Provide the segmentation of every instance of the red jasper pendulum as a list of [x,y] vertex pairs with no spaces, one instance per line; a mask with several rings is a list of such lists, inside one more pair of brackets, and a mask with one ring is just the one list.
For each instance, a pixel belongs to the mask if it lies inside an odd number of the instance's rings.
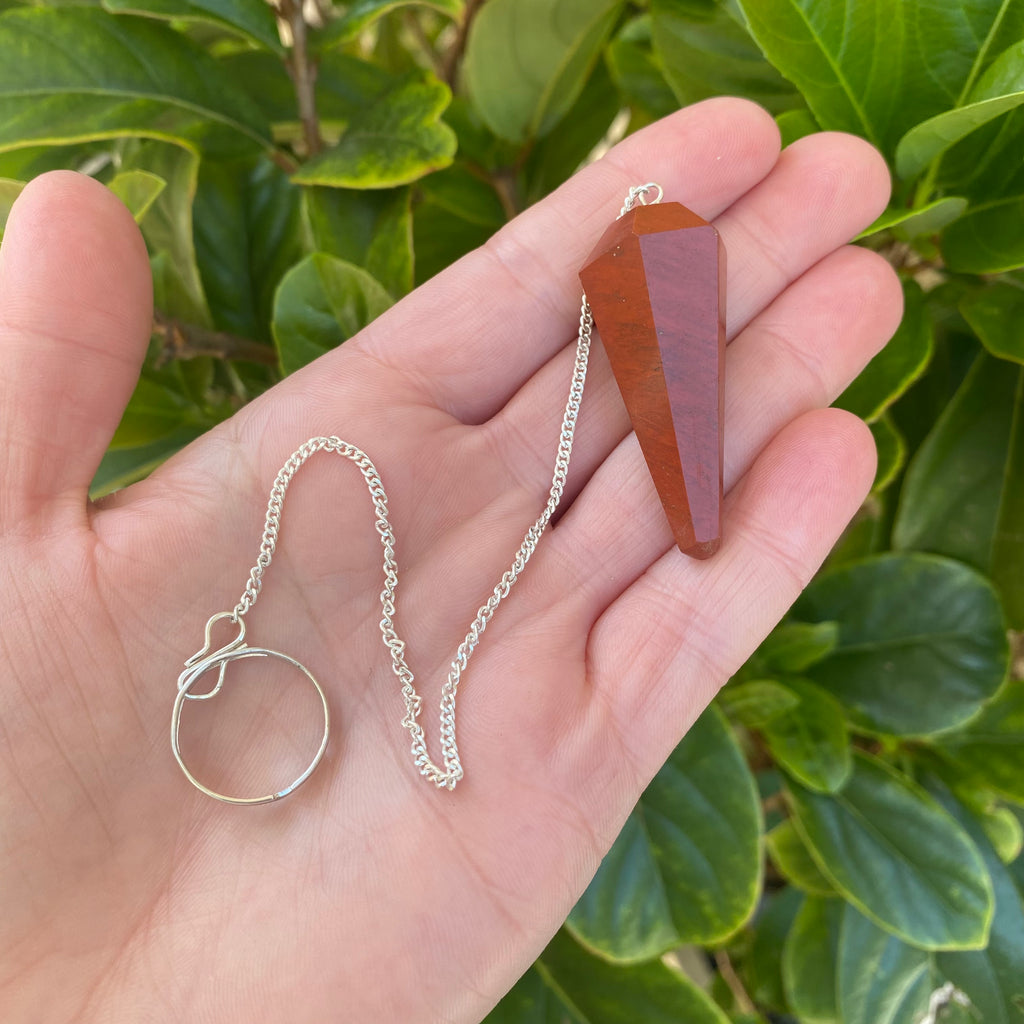
[[661,187],[651,184],[632,189],[620,218],[603,234],[579,275],[613,371],[678,547],[691,557],[706,558],[718,551],[721,541],[726,254],[720,236],[712,225],[679,203],[660,203]]

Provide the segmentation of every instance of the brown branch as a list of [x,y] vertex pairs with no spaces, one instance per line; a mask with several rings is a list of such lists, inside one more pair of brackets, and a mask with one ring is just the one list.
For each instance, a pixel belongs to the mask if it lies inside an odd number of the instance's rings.
[[291,53],[288,66],[295,88],[299,115],[308,156],[314,156],[323,149],[323,141],[320,132],[315,97],[316,67],[309,57],[307,34],[308,27],[303,12],[303,0],[280,0],[279,11],[289,28],[292,39]]
[[152,332],[162,342],[162,347],[155,361],[157,366],[165,365],[175,359],[184,360],[207,356],[228,360],[238,359],[263,365],[278,366],[277,353],[267,345],[224,332],[215,331],[196,325],[184,323],[159,311],[155,311]]
[[454,88],[456,76],[463,56],[472,22],[485,0],[467,0],[455,39],[446,54],[442,66],[442,76],[444,80],[450,87]]
[[730,990],[740,1011],[746,1014],[757,1014],[757,1008],[746,991],[727,953],[723,950],[719,950],[714,953],[715,964],[721,976]]

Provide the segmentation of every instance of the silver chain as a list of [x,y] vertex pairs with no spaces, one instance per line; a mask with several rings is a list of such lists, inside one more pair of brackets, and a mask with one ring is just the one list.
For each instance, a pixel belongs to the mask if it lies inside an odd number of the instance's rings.
[[418,721],[423,701],[414,688],[414,677],[405,659],[405,645],[396,632],[394,621],[398,570],[395,555],[395,538],[388,514],[388,498],[374,464],[361,449],[334,436],[309,438],[289,457],[275,479],[271,490],[259,555],[242,595],[229,617],[236,623],[253,607],[262,589],[263,577],[273,558],[279,534],[283,504],[289,484],[301,466],[319,450],[335,452],[354,462],[363,475],[373,502],[376,518],[375,525],[384,549],[381,632],[391,656],[393,670],[400,681],[407,711],[401,723],[412,735],[412,755],[420,773],[441,788],[452,790],[464,774],[456,741],[455,704],[459,682],[485,628],[529,561],[563,494],[586,377],[593,325],[591,310],[584,295],[581,306],[576,359],[562,425],[548,500],[543,512],[527,532],[511,564],[479,611],[453,658],[440,700],[440,737],[444,769],[433,763],[427,751],[424,732]]

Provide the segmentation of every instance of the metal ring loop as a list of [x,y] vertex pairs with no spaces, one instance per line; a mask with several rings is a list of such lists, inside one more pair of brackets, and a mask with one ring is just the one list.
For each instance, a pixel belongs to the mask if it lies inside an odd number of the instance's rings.
[[[326,696],[323,689],[306,667],[292,657],[274,650],[241,646],[232,650],[222,650],[195,665],[181,677],[172,713],[171,732],[171,745],[174,756],[187,779],[200,791],[213,798],[229,804],[260,804],[273,802],[290,794],[308,779],[323,757],[328,743],[330,727],[330,715]],[[287,787],[274,793],[256,797],[235,797],[216,792],[199,781],[186,765],[180,751],[179,738],[181,712],[190,690],[207,671],[219,668],[219,677],[223,679],[223,672],[230,661],[249,657],[268,657],[280,659],[299,669],[314,686],[321,700],[324,718],[324,731],[320,745],[313,759],[306,769]]]

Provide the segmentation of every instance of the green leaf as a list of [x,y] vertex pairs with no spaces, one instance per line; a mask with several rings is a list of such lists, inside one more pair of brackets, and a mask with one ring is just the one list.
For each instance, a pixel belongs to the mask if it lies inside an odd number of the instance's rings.
[[888,414],[884,414],[869,425],[876,445],[878,460],[875,481],[871,489],[875,492],[884,491],[896,478],[903,468],[906,460],[906,442]]
[[788,774],[810,788],[820,792],[836,792],[849,776],[852,766],[848,733],[841,705],[826,691],[804,680],[788,679],[784,683],[799,699],[799,706],[792,711],[769,720],[761,729],[773,759]]
[[773,112],[800,105],[800,96],[765,59],[743,24],[735,17],[727,4],[705,0],[650,0],[652,42],[665,76],[681,106],[717,95],[742,95],[757,100]]
[[414,250],[416,254],[416,281],[421,283],[448,266],[462,256],[483,244],[505,223],[505,213],[493,187],[470,172],[464,165],[457,163],[452,167],[428,177],[419,185],[424,199],[414,209]]
[[110,190],[122,201],[132,214],[137,223],[141,223],[148,211],[167,185],[166,181],[158,175],[143,170],[129,170],[118,173],[109,183]]
[[788,881],[802,891],[815,896],[830,897],[835,895],[835,889],[817,866],[791,820],[786,819],[767,834],[766,843],[768,854],[779,873]]
[[559,131],[550,133],[538,141],[532,149],[524,167],[525,197],[528,203],[538,200],[556,188],[575,172],[605,136],[621,107],[620,96],[604,64],[598,63],[587,82],[586,87],[566,117]]
[[248,338],[269,342],[275,289],[286,271],[303,256],[298,189],[290,183],[286,174],[264,156],[252,161],[203,161],[193,208],[193,226],[196,253],[205,293],[217,328]]
[[755,657],[764,665],[766,671],[789,673],[801,673],[831,653],[838,643],[839,628],[836,622],[824,622],[812,623],[785,621],[776,627],[761,645]]
[[992,199],[974,206],[968,213],[950,225],[943,234],[941,245],[943,258],[948,269],[963,273],[988,274],[1005,272],[1024,266],[1024,195],[1017,194]]
[[104,456],[90,486],[89,497],[94,500],[127,486],[145,477],[174,454],[205,431],[204,427],[184,427],[148,444],[135,448],[125,448],[108,451]]
[[864,137],[889,153],[903,134],[918,123],[963,103],[986,65],[1001,46],[1020,37],[1021,11],[1006,0],[979,0],[971,4],[934,4],[926,0],[864,0],[853,5],[843,0],[740,0],[752,33],[771,62],[799,88],[822,128],[849,131]]
[[913,947],[881,929],[850,904],[845,904],[841,923],[837,970],[837,987],[839,1015],[844,1024],[912,1024],[922,1019],[928,1006],[930,993],[937,987],[933,954]]
[[730,715],[749,728],[759,728],[780,715],[793,711],[800,704],[800,698],[789,688],[773,680],[755,680],[727,686],[719,693],[719,702]]
[[900,141],[896,151],[896,169],[899,176],[905,178],[915,177],[934,159],[955,143],[986,123],[1024,103],[1024,42],[1019,42],[1006,50],[994,61],[976,87],[967,104],[937,115],[912,128]]
[[324,253],[313,253],[292,268],[282,279],[275,297],[272,329],[283,372],[289,374],[345,341],[390,307],[392,299],[377,281],[360,268]]
[[784,946],[782,966],[785,991],[789,1005],[803,1024],[840,1024],[836,1005],[835,968],[843,903],[837,899],[824,899],[808,896],[795,919]]
[[583,1018],[569,1006],[563,997],[534,966],[528,970],[484,1020],[481,1024],[585,1024]]
[[426,72],[414,72],[401,79],[352,117],[339,143],[307,161],[293,177],[297,183],[362,189],[389,188],[409,183],[452,162],[456,148],[456,134],[439,119],[452,97],[448,87]]
[[986,808],[971,808],[972,812],[978,820],[992,846],[1003,864],[1013,863],[1024,848],[1024,827],[1018,818],[1009,808],[1002,806],[990,806]]
[[1007,671],[1008,649],[999,601],[989,582],[965,565],[943,558],[920,554],[889,554],[842,566],[815,579],[792,609],[796,619],[840,622],[839,645],[830,656],[807,669],[807,674],[851,709],[867,728],[897,735],[924,735],[955,727],[972,717],[997,690]]
[[994,699],[964,729],[942,738],[941,751],[964,773],[1017,803],[1024,804],[1024,684],[1014,682],[1006,685]]
[[909,241],[921,236],[931,235],[941,230],[953,221],[962,216],[968,205],[966,197],[947,196],[914,208],[896,207],[887,209],[867,228],[857,236],[855,241],[870,237],[883,231],[890,230],[902,240]]
[[[309,187],[303,189],[303,207],[316,249],[361,267],[380,282],[391,295],[400,296],[411,290],[413,283],[412,221],[409,189],[405,187],[393,190],[365,191]],[[452,168],[438,174],[448,174]]]
[[776,121],[780,131],[782,147],[787,147],[799,139],[819,132],[820,128],[809,110],[802,108],[784,111],[776,116]]
[[976,289],[965,295],[960,304],[960,311],[989,352],[998,358],[1024,364],[1024,287],[1004,279]]
[[537,968],[584,1024],[680,1024],[729,1024],[728,1018],[698,987],[681,973],[658,961],[626,966],[609,964],[588,954],[563,931],[556,935],[537,963]]
[[196,191],[199,160],[193,152],[166,143],[142,142],[128,146],[122,161],[124,170],[141,170],[161,178],[167,185],[155,199],[140,226],[151,256],[154,278],[154,303],[158,310],[189,323],[211,328],[212,322],[196,260],[193,232],[192,207]]
[[754,780],[736,740],[721,713],[713,706],[706,710],[649,786],[590,884],[566,922],[578,939],[612,960],[629,961],[648,959],[685,942],[713,943],[724,940],[750,916],[760,889],[762,862],[760,851],[761,811]]
[[340,44],[353,39],[380,17],[396,9],[415,5],[426,6],[457,20],[461,17],[464,5],[462,0],[358,0],[347,8],[343,16],[328,25],[318,41],[320,47]]
[[268,3],[251,0],[102,0],[103,8],[115,14],[132,14],[168,20],[203,20],[228,28],[281,56],[286,52],[281,43],[273,11]]
[[821,795],[791,783],[787,792],[797,828],[824,874],[845,898],[887,931],[922,949],[980,949],[986,943],[993,910],[992,884],[976,846],[951,816],[918,785],[879,760],[857,750],[854,771],[839,794]]
[[761,907],[753,923],[753,938],[748,956],[744,958],[742,967],[748,993],[757,1006],[782,1011],[787,1009],[782,977],[782,952],[785,938],[790,932],[797,913],[803,904],[803,895],[791,885],[777,891],[765,891]]
[[144,19],[112,16],[98,9],[72,6],[57,10],[38,7],[8,11],[0,16],[0,129],[0,151],[41,143],[54,144],[120,136],[142,136],[165,139],[213,152],[240,147],[271,147],[270,130],[258,109],[203,50],[167,26]]
[[183,427],[204,425],[195,406],[179,391],[173,389],[160,382],[143,376],[138,382],[110,444],[111,450],[144,446],[173,433]]
[[0,237],[4,231],[9,214],[16,200],[27,182],[4,178],[0,178]]
[[927,550],[959,559],[992,576],[1002,596],[1005,613],[1012,628],[1024,627],[1024,535],[1020,529],[1024,512],[1024,369],[981,355],[909,465],[893,527],[892,541],[894,548]]
[[643,14],[627,22],[606,48],[604,57],[613,81],[628,104],[651,120],[664,116],[677,109],[679,105],[659,66],[652,49],[650,15]]
[[[395,87],[399,80],[383,68],[340,51],[331,51],[319,57],[316,70],[315,101],[321,132],[334,142],[351,120],[365,113],[366,109]],[[299,116],[294,84],[283,62],[268,52],[248,50],[226,54],[218,58],[218,66],[246,92],[273,125],[275,137],[291,140],[301,140],[303,131]]]
[[900,325],[890,341],[869,363],[857,378],[847,388],[834,404],[855,414],[868,421],[876,419],[922,375],[931,358],[934,345],[932,323],[926,312],[923,292],[915,281],[904,281],[904,314]]
[[929,780],[929,789],[977,845],[992,881],[995,898],[995,912],[986,949],[953,954],[940,952],[935,959],[942,975],[968,996],[979,1019],[988,1024],[1022,1024],[1024,1020],[1024,908],[1014,882],[987,839],[981,826],[937,780]]
[[472,102],[492,131],[501,138],[518,143],[546,134],[564,117],[576,100],[620,12],[623,0],[488,0],[473,21],[463,65],[463,79]]

